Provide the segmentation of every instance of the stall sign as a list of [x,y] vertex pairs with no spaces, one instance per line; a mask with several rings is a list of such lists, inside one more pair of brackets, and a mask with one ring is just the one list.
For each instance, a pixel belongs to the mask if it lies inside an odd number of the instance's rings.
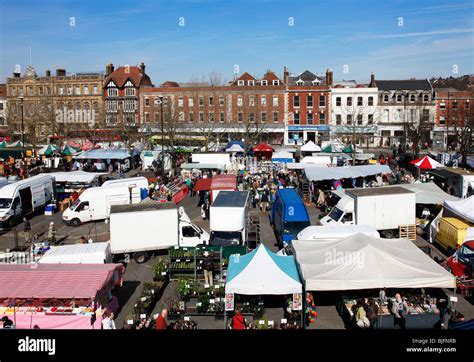
[[184,301],[180,301],[179,304],[179,309],[180,311],[184,311],[185,309],[185,303]]
[[300,293],[293,293],[293,299],[292,310],[302,310],[302,294]]
[[234,310],[234,293],[226,293],[225,298],[225,311],[230,311]]

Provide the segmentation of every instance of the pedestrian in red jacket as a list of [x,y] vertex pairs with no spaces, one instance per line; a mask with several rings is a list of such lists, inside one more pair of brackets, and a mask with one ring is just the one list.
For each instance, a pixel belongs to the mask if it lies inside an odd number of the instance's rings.
[[167,329],[167,323],[166,318],[167,320],[168,313],[167,309],[163,309],[160,314],[156,320],[156,329],[159,330],[163,330]]
[[236,310],[234,315],[232,319],[232,329],[238,330],[242,330],[246,329],[246,322],[245,318],[241,313],[239,310]]

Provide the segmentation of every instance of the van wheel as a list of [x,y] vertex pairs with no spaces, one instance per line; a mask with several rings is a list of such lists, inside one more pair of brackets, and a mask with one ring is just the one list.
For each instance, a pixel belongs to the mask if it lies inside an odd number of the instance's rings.
[[385,230],[383,234],[384,236],[384,237],[389,239],[394,238],[395,235],[393,231],[391,230],[386,230],[386,232]]
[[133,257],[135,261],[137,264],[141,264],[147,261],[148,260],[148,256],[146,252],[137,252],[136,254],[135,252]]
[[71,225],[74,226],[79,226],[81,223],[80,219],[76,218],[75,218],[71,220]]

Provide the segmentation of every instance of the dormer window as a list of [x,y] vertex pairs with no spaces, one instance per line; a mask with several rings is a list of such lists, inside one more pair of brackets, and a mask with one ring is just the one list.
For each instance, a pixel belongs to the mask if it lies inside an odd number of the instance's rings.
[[389,101],[389,95],[388,94],[384,94],[383,97],[383,99],[384,103],[388,103]]
[[399,93],[396,97],[396,101],[397,103],[401,103],[402,101],[402,95],[400,94]]
[[304,85],[304,81],[300,79],[297,81],[296,80],[296,84],[299,86],[300,86]]
[[267,86],[268,85],[268,81],[266,80],[261,80],[261,85],[263,86]]
[[313,85],[319,85],[321,83],[318,79],[314,79],[312,82]]
[[255,81],[253,80],[248,80],[247,84],[249,85],[247,86],[254,86],[255,85]]
[[238,80],[238,86],[244,86],[244,81],[242,80]]
[[411,94],[410,97],[410,102],[413,103],[416,101],[416,97],[415,94]]
[[273,84],[274,86],[278,86],[280,83],[280,81],[278,80],[273,80]]
[[423,97],[423,101],[425,102],[429,102],[429,95],[427,94],[426,93]]

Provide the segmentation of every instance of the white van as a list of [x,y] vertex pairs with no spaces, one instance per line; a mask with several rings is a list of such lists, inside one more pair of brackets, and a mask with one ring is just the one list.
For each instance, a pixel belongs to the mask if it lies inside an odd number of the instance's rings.
[[137,203],[141,201],[140,192],[139,188],[134,188],[130,189],[126,186],[117,186],[115,187],[97,187],[86,189],[72,205],[67,209],[63,213],[62,219],[66,224],[76,226],[89,221],[109,219],[110,214],[110,209],[111,205],[122,205],[126,204]]
[[147,191],[149,187],[147,178],[142,176],[138,176],[140,177],[136,177],[121,179],[117,179],[105,181],[101,186],[102,187],[112,187],[123,186],[140,189],[147,189]]
[[14,226],[16,222],[20,221],[22,217],[44,208],[47,204],[51,203],[53,196],[53,177],[50,175],[38,175],[6,185],[0,189],[0,224],[2,229]]
[[297,240],[310,240],[325,241],[342,239],[356,234],[361,233],[368,236],[380,238],[380,234],[373,226],[367,225],[339,225],[335,226],[311,226],[307,227],[300,232],[297,236]]

